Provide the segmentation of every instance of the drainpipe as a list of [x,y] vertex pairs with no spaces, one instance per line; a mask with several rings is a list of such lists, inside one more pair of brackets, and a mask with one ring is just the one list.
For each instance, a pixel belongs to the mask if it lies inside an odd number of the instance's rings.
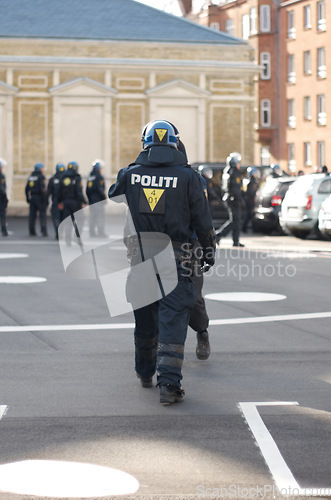
[[276,23],[277,45],[277,75],[276,79],[277,85],[277,116],[278,120],[277,129],[277,162],[279,165],[281,158],[281,126],[280,128],[281,120],[281,97],[280,93],[281,87],[281,81],[280,74],[281,70],[280,57],[280,4],[281,0],[271,0],[277,8],[276,13]]

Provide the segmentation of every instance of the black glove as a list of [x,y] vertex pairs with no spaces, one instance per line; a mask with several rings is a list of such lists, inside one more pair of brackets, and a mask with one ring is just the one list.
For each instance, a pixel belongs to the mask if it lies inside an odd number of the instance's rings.
[[211,246],[209,247],[207,247],[203,248],[203,253],[201,261],[201,265],[202,267],[206,264],[211,267],[215,264],[215,247]]

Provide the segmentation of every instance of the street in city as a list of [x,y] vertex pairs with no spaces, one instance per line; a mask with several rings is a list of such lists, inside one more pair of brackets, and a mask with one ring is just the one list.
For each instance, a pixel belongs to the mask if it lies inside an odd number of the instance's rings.
[[[207,361],[197,361],[195,333],[189,329],[185,350],[183,386],[186,392],[184,403],[165,407],[159,405],[159,388],[143,389],[134,373],[133,313],[111,318],[98,280],[73,279],[65,275],[58,244],[49,225],[49,237],[29,237],[26,218],[9,220],[10,236],[0,240],[0,443],[0,500],[52,498],[126,498],[147,499],[236,498],[331,498],[331,462],[330,458],[331,392],[331,242],[310,239],[301,240],[288,236],[243,235],[244,249],[232,248],[230,238],[222,239],[214,268],[205,275],[204,293],[210,320],[211,355]],[[119,234],[120,227],[108,231],[110,239]]]

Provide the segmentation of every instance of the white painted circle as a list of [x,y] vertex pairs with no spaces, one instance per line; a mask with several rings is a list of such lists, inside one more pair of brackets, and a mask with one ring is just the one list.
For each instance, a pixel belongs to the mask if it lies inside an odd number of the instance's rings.
[[127,495],[135,493],[139,488],[139,482],[132,476],[122,471],[106,467],[83,463],[39,460],[28,460],[24,461],[0,465],[0,491],[16,494],[31,495],[42,497],[73,498],[82,498],[98,497],[114,495]]
[[47,279],[42,277],[19,276],[0,276],[0,284],[28,284],[39,283],[47,281]]
[[28,254],[18,253],[0,253],[0,259],[12,259],[23,258],[27,258],[28,256]]
[[221,301],[251,302],[255,302],[274,301],[283,300],[287,298],[285,295],[270,293],[241,292],[234,292],[232,293],[214,293],[205,295],[205,299],[206,298],[210,300]]

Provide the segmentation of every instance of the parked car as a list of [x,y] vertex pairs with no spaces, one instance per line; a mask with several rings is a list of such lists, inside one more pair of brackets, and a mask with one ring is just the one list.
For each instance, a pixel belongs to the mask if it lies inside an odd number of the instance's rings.
[[284,231],[300,238],[305,238],[313,231],[319,238],[321,235],[318,224],[318,219],[319,213],[322,203],[331,193],[331,176],[328,174],[310,174],[298,177],[288,190],[283,200],[279,217],[280,225]]
[[321,206],[321,208],[319,214],[318,227],[323,236],[327,238],[331,239],[331,195],[324,200],[324,201]]
[[291,185],[295,181],[296,177],[282,177],[275,178],[269,177],[257,192],[255,199],[254,215],[252,223],[253,230],[257,232],[270,233],[274,231],[278,232],[282,232],[279,222],[279,214],[282,202],[288,189]]

